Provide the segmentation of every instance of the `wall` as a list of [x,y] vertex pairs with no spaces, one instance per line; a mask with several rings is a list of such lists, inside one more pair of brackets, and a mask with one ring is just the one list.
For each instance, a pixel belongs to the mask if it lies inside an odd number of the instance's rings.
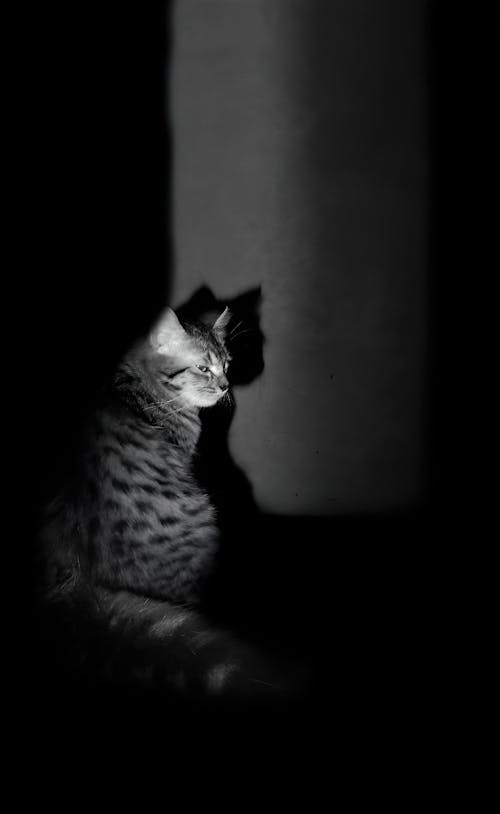
[[330,0],[323,2],[276,0],[178,0],[174,9],[171,90],[173,149],[174,272],[172,294],[174,306],[205,282],[221,297],[231,297],[257,284],[263,285],[262,325],[266,340],[264,373],[258,381],[236,392],[238,407],[231,433],[232,451],[254,484],[256,498],[264,510],[283,513],[332,514],[405,508],[421,496],[426,315],[427,146],[425,112],[424,3],[419,0]]

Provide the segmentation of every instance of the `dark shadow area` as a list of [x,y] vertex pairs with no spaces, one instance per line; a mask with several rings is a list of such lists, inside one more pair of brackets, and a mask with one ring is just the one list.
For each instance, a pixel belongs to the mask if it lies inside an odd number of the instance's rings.
[[449,8],[446,4],[428,2],[426,9],[427,74],[429,98],[430,193],[429,210],[429,312],[427,474],[429,511],[448,528],[446,538],[450,539],[450,530],[460,526],[460,536],[475,534],[488,509],[490,490],[488,469],[485,459],[491,433],[489,399],[485,386],[491,371],[490,349],[496,341],[488,335],[493,321],[489,315],[488,291],[499,266],[497,193],[499,177],[498,146],[500,135],[497,112],[500,87],[500,10],[497,2],[485,2],[469,8],[462,4]]
[[46,496],[72,446],[83,412],[133,339],[145,332],[168,299],[172,264],[170,135],[166,122],[166,74],[170,52],[169,5],[166,1],[118,8],[96,3],[35,11],[29,23],[38,30],[40,43],[35,51],[37,92],[30,136],[32,156],[25,239],[30,248],[30,260],[24,271],[18,309],[22,328],[17,334],[23,360],[29,359],[29,376],[23,377],[19,398],[30,465],[24,481],[31,500]]

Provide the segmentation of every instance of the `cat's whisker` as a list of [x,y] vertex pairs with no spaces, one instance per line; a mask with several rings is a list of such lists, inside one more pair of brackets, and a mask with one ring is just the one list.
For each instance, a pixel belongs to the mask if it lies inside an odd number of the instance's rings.
[[219,405],[223,408],[230,408],[232,403],[232,397],[229,391],[228,391],[222,395],[218,402]]
[[228,337],[231,337],[237,329],[239,326],[243,324],[243,320],[240,320],[233,328],[229,334],[228,333]]
[[256,683],[267,686],[273,688],[278,688],[278,685],[265,681],[259,679],[251,678],[250,676],[249,680],[254,683]]
[[152,409],[156,406],[165,406],[179,399],[180,398],[182,398],[182,394],[179,395],[169,400],[162,400],[150,403],[151,404],[144,408],[147,409]]
[[[169,410],[165,411],[167,416],[173,416],[181,413],[185,408],[186,407],[182,406],[176,410]],[[165,429],[165,425],[161,424],[160,425],[152,424],[151,426],[158,428]]]
[[171,399],[164,401],[159,401],[153,402],[149,405],[144,408],[146,410],[150,410],[157,406],[165,406],[179,399],[180,398],[182,398],[182,394],[179,395]]
[[244,329],[235,334],[230,336],[230,339],[233,340],[239,336],[246,333],[250,333],[253,332],[249,329]]
[[176,410],[171,410],[167,411],[167,414],[170,415],[176,415],[182,412],[185,408],[186,407],[182,406]]

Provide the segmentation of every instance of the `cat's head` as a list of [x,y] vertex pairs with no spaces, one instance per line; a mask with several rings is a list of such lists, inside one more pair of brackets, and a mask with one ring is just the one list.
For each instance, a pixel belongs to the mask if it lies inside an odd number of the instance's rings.
[[231,385],[247,385],[262,374],[264,367],[263,349],[265,338],[261,328],[260,309],[262,294],[260,286],[248,289],[229,299],[217,297],[207,285],[202,285],[184,302],[177,307],[176,311],[181,321],[194,321],[209,325],[213,323],[216,317],[227,305],[230,313],[227,326],[225,344],[232,358],[229,374]]
[[231,316],[228,307],[210,325],[181,323],[172,309],[167,308],[162,314],[149,336],[149,345],[152,355],[157,381],[166,388],[173,400],[172,391],[176,392],[174,406],[210,407],[214,405],[227,393],[229,385],[226,374],[230,359],[230,355],[225,346],[225,332]]

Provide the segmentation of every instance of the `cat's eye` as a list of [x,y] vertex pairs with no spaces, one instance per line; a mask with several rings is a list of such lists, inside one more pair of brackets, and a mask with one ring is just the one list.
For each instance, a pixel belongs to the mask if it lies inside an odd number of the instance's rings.
[[200,365],[197,366],[200,371],[204,373],[208,373],[210,370],[208,367]]

